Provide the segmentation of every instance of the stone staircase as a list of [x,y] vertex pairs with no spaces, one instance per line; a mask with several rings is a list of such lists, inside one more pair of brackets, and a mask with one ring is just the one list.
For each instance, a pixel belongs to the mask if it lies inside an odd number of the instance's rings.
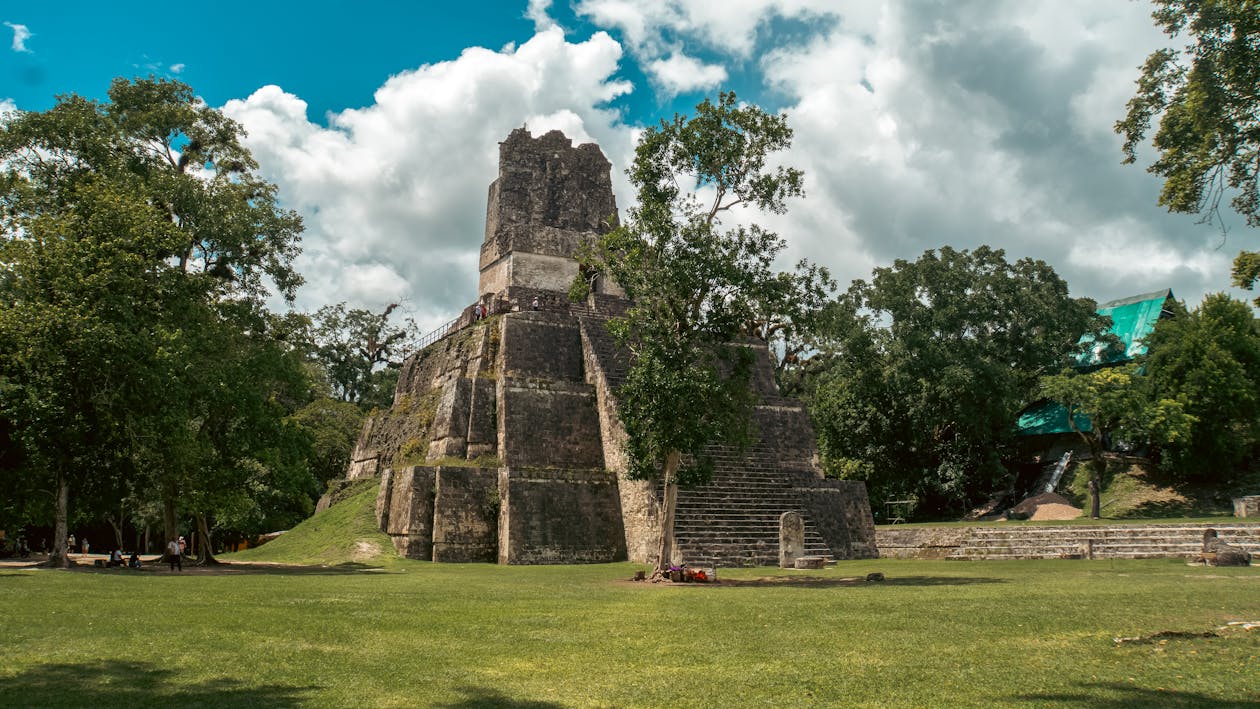
[[685,561],[691,566],[776,566],[779,560],[779,534],[780,516],[786,511],[799,511],[805,518],[805,555],[832,558],[832,553],[806,513],[795,491],[791,474],[776,464],[772,449],[762,446],[752,446],[741,453],[731,449],[714,448],[715,469],[709,485],[679,490],[675,523],[676,547]]
[[[796,488],[804,480],[818,477],[813,471],[798,471],[780,464],[780,451],[769,445],[754,445],[741,452],[729,447],[715,446],[711,449],[715,464],[714,474],[708,485],[679,490],[675,523],[675,544],[686,563],[692,566],[773,566],[779,563],[779,517],[786,511],[799,511],[805,519],[806,555],[832,558],[832,552],[804,509]],[[618,347],[604,326],[607,315],[583,310],[578,314],[584,336],[610,389],[614,390],[624,381],[629,365],[626,351]],[[777,396],[763,396],[762,411],[769,407],[800,406],[799,402]],[[663,485],[657,484],[657,500],[663,496]],[[763,430],[764,435],[777,435],[774,430]],[[770,429],[768,420],[762,422],[762,429]],[[769,417],[753,415],[758,420]]]
[[881,556],[941,558],[956,560],[1048,559],[1077,557],[1090,552],[1095,559],[1193,558],[1201,552],[1204,529],[1216,529],[1222,541],[1242,547],[1260,559],[1260,524],[1231,523],[1213,524],[1183,524],[1050,526],[878,529],[877,538]]
[[625,380],[629,367],[628,351],[618,346],[615,340],[605,327],[609,316],[604,314],[587,314],[579,317],[579,323],[584,340],[592,350],[603,377],[610,391],[615,391]]

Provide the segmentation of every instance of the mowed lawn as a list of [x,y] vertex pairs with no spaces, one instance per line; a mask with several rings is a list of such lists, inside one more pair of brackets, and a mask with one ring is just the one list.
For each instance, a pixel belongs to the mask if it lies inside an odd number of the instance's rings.
[[[880,560],[842,563],[823,572],[781,572],[776,569],[721,570],[722,586],[671,586],[626,582],[638,566],[514,567],[391,562],[382,571],[358,567],[172,574],[165,572],[0,570],[0,706],[609,706],[930,706],[1028,703],[1073,706],[1136,704],[1239,706],[1260,702],[1260,630],[1227,629],[1216,636],[1116,645],[1112,638],[1170,631],[1205,633],[1236,620],[1260,620],[1260,569],[1198,569],[1177,561],[942,562]],[[885,582],[848,581],[874,571],[886,573]],[[786,575],[799,581],[761,580]]]

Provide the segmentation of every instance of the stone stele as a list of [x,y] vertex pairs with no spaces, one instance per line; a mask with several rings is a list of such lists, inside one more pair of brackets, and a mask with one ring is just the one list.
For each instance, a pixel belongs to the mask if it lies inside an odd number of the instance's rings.
[[[598,280],[585,304],[571,304],[566,293],[579,270],[574,255],[579,246],[618,225],[608,161],[594,143],[577,146],[557,130],[535,138],[522,127],[500,144],[499,176],[490,186],[477,299],[430,343],[404,360],[392,408],[367,420],[345,478],[379,477],[377,518],[399,553],[411,558],[453,562],[489,561],[510,564],[656,561],[662,494],[658,484],[624,479],[623,429],[617,415],[617,390],[627,371],[627,356],[607,333],[605,322],[629,306],[617,284]],[[673,560],[699,566],[774,565],[780,562],[780,515],[793,511],[803,522],[803,542],[791,553],[843,559],[876,557],[874,528],[864,483],[824,479],[820,469],[813,431],[802,403],[779,396],[766,344],[750,342],[758,357],[752,383],[761,400],[753,415],[759,441],[744,452],[716,448],[717,468],[711,485],[679,492]]]

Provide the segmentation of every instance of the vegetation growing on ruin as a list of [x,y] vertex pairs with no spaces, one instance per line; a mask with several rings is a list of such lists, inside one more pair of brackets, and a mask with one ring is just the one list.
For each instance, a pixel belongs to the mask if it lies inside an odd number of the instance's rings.
[[778,235],[744,219],[785,212],[788,200],[804,195],[801,170],[774,164],[777,155],[790,146],[793,134],[785,116],[766,113],[757,106],[741,105],[733,92],[700,103],[692,116],[677,115],[643,131],[627,174],[639,197],[625,222],[578,256],[584,268],[607,276],[624,288],[632,303],[625,316],[609,320],[609,331],[631,354],[627,375],[618,390],[618,416],[626,432],[625,450],[631,479],[662,479],[660,567],[671,564],[677,487],[705,483],[712,473],[711,444],[745,445],[750,441],[749,420],[754,398],[749,385],[751,352],[731,343],[767,314],[761,306],[782,293],[785,284],[814,284],[819,291],[830,281],[826,272],[802,263],[794,273],[780,273],[773,263],[787,243]]
[[408,394],[400,396],[396,404],[385,415],[388,419],[381,425],[394,427],[401,431],[415,431],[419,433],[407,439],[399,444],[399,448],[390,461],[391,466],[397,468],[425,463],[431,439],[432,427],[441,395],[441,389],[432,389],[419,396]]

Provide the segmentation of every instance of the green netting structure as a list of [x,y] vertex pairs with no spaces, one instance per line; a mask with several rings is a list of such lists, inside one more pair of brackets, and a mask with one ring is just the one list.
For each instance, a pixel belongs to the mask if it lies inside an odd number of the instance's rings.
[[[1068,413],[1066,408],[1056,402],[1043,400],[1027,407],[1021,412],[1016,423],[1017,434],[1026,436],[1067,433],[1072,431],[1068,421]],[[1074,418],[1079,431],[1092,431],[1092,424],[1088,416],[1079,414]]]
[[[1077,366],[1084,370],[1126,363],[1147,352],[1146,338],[1152,332],[1157,321],[1166,314],[1172,314],[1169,306],[1173,300],[1171,288],[1112,301],[1097,306],[1097,312],[1112,318],[1111,332],[1123,343],[1123,351],[1109,351],[1101,346],[1081,356]],[[1016,433],[1022,436],[1069,433],[1073,431],[1068,424],[1066,408],[1055,402],[1044,400],[1030,405],[1021,412],[1016,424]],[[1092,427],[1088,417],[1079,414],[1075,419],[1080,430],[1087,431]],[[1086,334],[1081,341],[1088,342],[1093,338]]]
[[[1171,312],[1168,306],[1173,299],[1171,289],[1158,291],[1109,302],[1099,305],[1096,312],[1112,319],[1111,333],[1118,337],[1123,344],[1123,351],[1105,351],[1100,347],[1082,356],[1078,366],[1093,367],[1124,363],[1146,353],[1147,349],[1145,338],[1153,331],[1155,324],[1165,312]],[[1093,338],[1087,335],[1082,338],[1082,342],[1089,342]]]

